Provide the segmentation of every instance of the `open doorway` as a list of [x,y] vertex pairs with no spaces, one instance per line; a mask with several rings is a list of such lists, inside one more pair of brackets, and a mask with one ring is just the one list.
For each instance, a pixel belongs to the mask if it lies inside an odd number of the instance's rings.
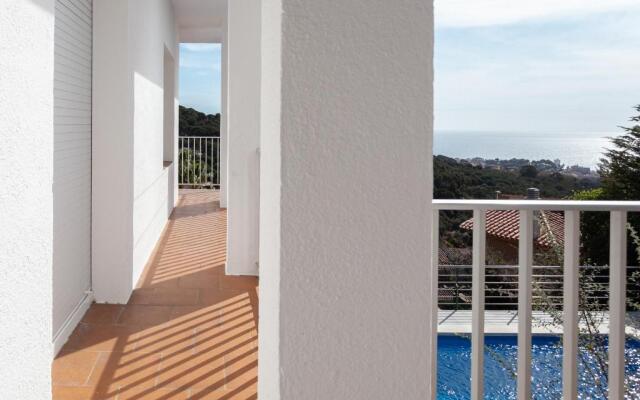
[[179,166],[178,171],[179,187],[183,189],[220,189],[221,179],[220,169],[221,165],[220,136],[222,87],[221,64],[221,45],[217,43],[182,43],[180,47],[181,60],[180,67],[180,97],[179,120],[178,157]]

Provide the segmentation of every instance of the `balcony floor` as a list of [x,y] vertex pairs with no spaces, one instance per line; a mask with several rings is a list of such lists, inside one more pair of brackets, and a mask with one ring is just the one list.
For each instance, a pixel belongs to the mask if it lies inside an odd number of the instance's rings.
[[217,191],[181,191],[180,200],[138,285],[127,305],[92,305],[52,365],[53,400],[124,399],[257,399],[257,328],[258,310],[257,279],[248,277],[228,277],[224,275],[226,240],[226,211],[220,210]]

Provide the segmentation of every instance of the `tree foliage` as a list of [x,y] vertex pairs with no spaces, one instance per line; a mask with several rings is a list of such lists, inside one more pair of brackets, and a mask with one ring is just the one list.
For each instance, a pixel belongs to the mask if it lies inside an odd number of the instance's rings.
[[559,199],[566,198],[576,191],[589,189],[597,187],[598,183],[590,179],[579,179],[572,176],[555,173],[545,175],[536,173],[535,176],[527,176],[507,171],[484,168],[462,161],[439,155],[434,157],[434,198],[439,199],[494,199],[497,191],[507,194],[525,196],[527,188],[533,187],[540,188],[542,198],[553,199]]
[[[596,190],[578,191],[571,197],[576,200],[590,201],[595,200],[640,200],[640,125],[636,124],[631,127],[622,127],[624,134],[610,139],[613,147],[605,152],[598,169],[602,179],[602,187]],[[582,214],[581,223],[582,257],[584,262],[596,265],[607,265],[609,261],[609,248],[602,243],[609,243],[609,213],[601,213],[591,212]],[[629,224],[631,229],[640,230],[640,217],[636,214],[629,214]],[[630,242],[628,259],[631,265],[636,260],[633,256],[631,243]],[[640,122],[640,115],[631,118],[631,122]],[[640,113],[640,105],[634,108]]]
[[[602,178],[602,183],[604,191],[604,195],[609,199],[616,200],[636,200],[640,199],[640,125],[637,124],[640,120],[640,115],[631,118],[631,121],[637,123],[630,127],[621,127],[624,131],[623,135],[616,137],[610,139],[614,147],[607,150],[601,160],[599,172]],[[640,105],[635,107],[635,110],[640,113]]]
[[525,165],[527,166],[522,166],[519,171],[520,175],[527,178],[536,178],[538,175],[538,171],[536,167],[532,165]]
[[187,108],[180,105],[179,112],[179,132],[180,136],[195,136],[216,137],[220,137],[220,114],[211,115],[200,112],[192,108]]

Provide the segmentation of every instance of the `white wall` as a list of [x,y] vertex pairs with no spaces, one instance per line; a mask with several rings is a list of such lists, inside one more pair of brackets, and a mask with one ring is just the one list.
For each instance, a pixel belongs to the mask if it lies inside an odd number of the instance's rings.
[[0,361],[0,398],[33,400],[49,398],[51,393],[50,366],[52,357],[51,344],[52,319],[53,175],[53,134],[54,0],[0,0],[0,123],[0,141],[2,145],[0,156],[0,205],[0,281],[2,285],[0,292],[0,341],[3,345]]
[[[93,204],[93,284],[96,300],[100,302],[123,303],[127,301],[165,225],[177,187],[175,165],[165,168],[163,164],[163,82],[164,47],[172,51],[174,60],[178,60],[176,33],[172,7],[169,0],[94,0],[94,37]],[[174,145],[177,152],[177,129]]]
[[[178,59],[177,32],[175,26],[172,6],[170,0],[130,0],[130,46],[131,68],[134,74],[134,100],[133,151],[134,163],[133,242],[133,283],[137,281],[162,232],[169,215],[167,203],[169,199],[177,201],[173,196],[169,197],[178,185],[174,181],[177,174],[170,173],[176,166],[175,164],[168,168],[163,168],[163,123],[164,101],[163,87],[164,77],[164,46],[172,53],[174,61]],[[177,159],[177,135],[174,139],[174,160]]]
[[232,275],[257,275],[258,271],[257,267],[259,246],[259,170],[260,122],[260,70],[261,2],[257,0],[234,0],[228,2],[228,29],[227,44],[228,66],[227,129],[227,192],[228,244],[226,273]]
[[261,399],[423,399],[428,397],[429,289],[433,97],[432,86],[433,17],[431,3],[420,0],[367,0],[340,2],[321,2],[313,0],[266,0],[264,13],[262,162],[260,326],[260,362],[259,391]]

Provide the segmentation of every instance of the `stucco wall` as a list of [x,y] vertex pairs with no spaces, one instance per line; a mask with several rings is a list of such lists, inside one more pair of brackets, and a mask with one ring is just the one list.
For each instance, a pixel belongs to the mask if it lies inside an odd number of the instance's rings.
[[172,53],[174,60],[178,59],[173,9],[169,0],[94,0],[94,73],[93,220],[93,286],[97,302],[123,303],[127,301],[164,227],[175,196],[176,184],[175,164],[165,169],[163,163],[163,82],[164,46]]
[[0,0],[0,105],[0,140],[2,147],[0,158],[0,217],[2,227],[0,231],[0,322],[0,341],[2,348],[0,359],[0,399],[46,400],[51,394],[50,380],[52,313],[52,221],[53,199],[52,195],[53,161],[53,103],[54,31],[53,0],[30,1]]
[[323,2],[312,0],[268,0],[265,6],[276,9],[264,15],[263,80],[270,96],[263,96],[265,102],[281,100],[281,107],[264,107],[276,116],[263,119],[262,194],[262,230],[261,254],[260,321],[260,395],[262,399],[423,399],[428,397],[429,327],[430,294],[429,289],[433,99],[432,81],[433,19],[431,3],[420,0]]
[[254,275],[258,274],[259,216],[259,178],[260,114],[260,28],[261,2],[257,0],[233,0],[228,3],[228,21],[227,52],[228,57],[227,140],[227,203],[228,230],[227,273],[233,275]]
[[[167,168],[163,168],[164,97],[163,93],[164,79],[164,52],[165,46],[172,55],[174,60],[178,60],[177,45],[177,35],[171,2],[167,0],[130,0],[129,33],[131,68],[134,75],[133,155],[134,159],[133,219],[133,282],[136,283],[169,217],[167,203],[175,201],[174,192],[176,185],[172,171],[176,165]],[[174,148],[177,153],[177,137],[174,137]]]

